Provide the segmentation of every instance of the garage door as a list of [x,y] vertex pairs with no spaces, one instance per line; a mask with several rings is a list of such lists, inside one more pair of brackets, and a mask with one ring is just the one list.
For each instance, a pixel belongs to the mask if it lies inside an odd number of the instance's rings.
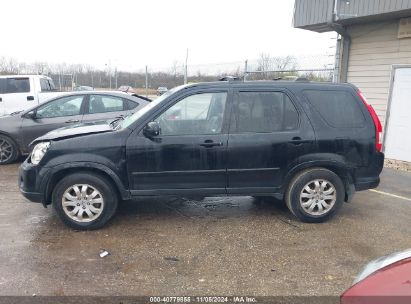
[[411,162],[411,68],[395,68],[395,74],[389,112],[384,151],[387,158]]

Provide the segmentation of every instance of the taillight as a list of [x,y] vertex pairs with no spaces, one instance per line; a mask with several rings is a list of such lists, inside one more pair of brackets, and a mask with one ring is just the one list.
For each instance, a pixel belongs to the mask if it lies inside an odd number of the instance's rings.
[[367,108],[373,120],[375,127],[375,134],[376,138],[375,145],[377,151],[381,152],[382,150],[382,126],[377,114],[376,113],[372,106],[368,103],[366,99],[360,91],[358,89],[357,93],[360,98],[363,102]]

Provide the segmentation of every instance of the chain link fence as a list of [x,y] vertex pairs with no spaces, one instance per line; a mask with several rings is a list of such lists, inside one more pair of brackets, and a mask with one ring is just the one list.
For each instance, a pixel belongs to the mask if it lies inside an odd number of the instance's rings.
[[139,93],[153,94],[158,87],[165,87],[170,88],[186,83],[214,81],[228,75],[247,80],[265,80],[280,79],[291,80],[301,77],[314,81],[332,81],[335,76],[335,56],[326,54],[303,56],[293,56],[275,57],[262,53],[258,59],[232,62],[191,65],[186,66],[182,63],[174,62],[171,66],[163,68],[155,68],[148,66],[131,72],[119,71],[115,68],[110,70],[98,70],[89,65],[52,65],[45,63],[26,64],[10,61],[0,60],[0,74],[42,74],[49,75],[53,80],[57,88],[61,90],[71,90],[74,85],[90,86],[99,89],[115,89],[121,86],[128,86],[140,89]]
[[335,69],[335,57],[328,55],[302,56],[297,57],[295,56],[273,57],[262,55],[259,59],[245,62],[245,76],[246,80],[263,80],[278,79],[291,80],[299,78],[306,78],[312,81],[324,81],[328,82],[333,81]]

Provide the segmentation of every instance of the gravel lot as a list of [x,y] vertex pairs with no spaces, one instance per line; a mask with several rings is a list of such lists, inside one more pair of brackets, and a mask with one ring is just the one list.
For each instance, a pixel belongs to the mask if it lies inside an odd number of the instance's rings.
[[[188,199],[166,198],[142,199],[121,204],[117,217],[105,228],[97,231],[79,232],[68,229],[59,220],[51,208],[44,209],[41,205],[30,203],[19,193],[17,185],[18,164],[0,167],[0,233],[2,237],[0,245],[0,295],[228,295],[339,295],[350,285],[355,276],[368,261],[383,255],[411,247],[411,173],[384,169],[381,186],[375,191],[357,193],[352,203],[344,206],[337,217],[325,224],[304,224],[295,220],[281,202],[271,201],[258,201],[249,197],[209,198],[199,201]],[[101,259],[99,253],[102,248],[111,254]]]

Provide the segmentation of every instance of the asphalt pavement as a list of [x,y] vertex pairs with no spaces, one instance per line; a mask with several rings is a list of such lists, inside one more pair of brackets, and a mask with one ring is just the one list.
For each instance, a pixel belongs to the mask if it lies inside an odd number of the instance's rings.
[[[260,201],[250,197],[223,197],[198,200],[186,198],[147,198],[122,203],[114,220],[105,228],[95,231],[77,232],[64,226],[50,207],[46,209],[39,204],[30,203],[18,192],[17,181],[18,164],[0,167],[0,295],[161,295],[282,295],[339,295],[350,286],[356,275],[368,261],[393,252],[411,248],[411,174],[387,169],[383,170],[381,186],[374,191],[358,192],[350,204],[345,204],[338,215],[329,222],[321,224],[307,224],[297,221],[281,202],[273,200]],[[102,249],[110,254],[102,258],[98,255]]]

